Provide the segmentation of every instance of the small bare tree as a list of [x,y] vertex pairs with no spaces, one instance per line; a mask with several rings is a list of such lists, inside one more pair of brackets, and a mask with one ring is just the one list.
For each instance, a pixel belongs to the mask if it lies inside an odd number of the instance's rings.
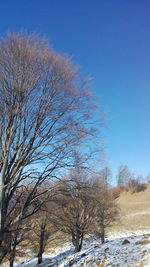
[[[52,239],[53,236],[56,232],[56,227],[54,226],[53,225],[51,221],[52,220],[51,216],[53,207],[54,200],[54,196],[55,196],[57,192],[54,190],[54,186],[52,192],[49,192],[48,196],[45,202],[43,202],[41,198],[42,205],[41,208],[37,214],[35,214],[34,218],[32,221],[32,225],[31,232],[33,232],[33,239],[31,243],[32,243],[35,248],[35,250],[37,253],[38,260],[38,264],[42,263],[43,258],[43,254],[45,251],[47,244],[49,240],[52,241],[53,237]],[[42,196],[44,199],[44,200],[46,199]],[[45,188],[47,185],[46,183]]]
[[132,172],[131,171],[128,167],[127,165],[120,165],[118,169],[118,172],[116,177],[118,186],[120,186],[127,185],[130,181],[130,180],[134,179],[134,173]]
[[5,262],[7,259],[9,262],[9,266],[12,267],[14,266],[14,261],[17,256],[25,256],[26,254],[24,251],[24,246],[22,246],[22,242],[24,242],[27,238],[29,229],[24,225],[19,222],[15,223],[17,224],[13,224],[13,228],[10,228],[8,232],[6,233],[5,234],[3,245],[1,248],[4,252],[6,256]]
[[96,234],[101,238],[101,242],[104,243],[105,241],[105,232],[106,228],[112,225],[112,223],[119,219],[119,209],[116,203],[115,203],[111,193],[108,189],[107,187],[107,183],[103,182],[105,181],[100,178],[94,179],[93,184],[93,194],[94,192],[93,198],[95,202],[95,224]]
[[[52,239],[53,234],[56,233],[55,227],[52,228],[52,224],[50,222],[50,217],[51,203],[53,203],[53,200],[56,193],[55,186],[55,182],[49,181],[45,181],[42,187],[37,188],[40,198],[36,199],[30,206],[31,211],[36,209],[36,212],[33,212],[33,215],[26,218],[26,220],[17,221],[16,224],[13,224],[13,228],[9,231],[8,235],[8,241],[6,246],[7,251],[9,245],[9,250],[7,258],[8,258],[10,263],[10,267],[13,267],[14,259],[18,254],[18,250],[20,255],[23,255],[23,251],[22,247],[24,248],[23,244],[28,242],[30,249],[37,253],[38,261],[39,265],[42,261],[43,254],[45,250],[47,243],[50,238]],[[22,196],[22,200],[17,207],[18,208],[24,204],[24,196],[26,199],[26,194],[29,195],[32,188],[33,187],[29,186],[27,194],[25,190]],[[46,188],[49,188],[48,192],[47,193]],[[18,214],[18,211],[15,212]],[[43,194],[44,191],[44,196]]]
[[68,179],[61,182],[59,190],[61,194],[57,200],[57,209],[54,215],[54,222],[58,229],[64,233],[70,236],[76,252],[78,252],[81,250],[84,237],[86,233],[89,233],[91,225],[93,221],[94,217],[95,204],[93,200],[92,195],[90,184],[86,179],[84,172],[80,168],[80,172],[76,170],[69,175]]
[[107,165],[107,167],[104,167],[100,172],[100,176],[101,178],[104,182],[107,187],[108,187],[108,186],[110,183],[111,178],[112,174],[110,169]]
[[[17,253],[18,256],[18,253],[17,248],[19,251],[18,245],[19,247],[20,243],[26,239],[26,234],[27,234],[25,230],[25,229],[21,228],[23,227],[17,223],[16,227],[15,228],[17,229],[13,229],[8,233],[7,238],[8,236],[7,251],[9,262],[9,266],[12,267],[14,266],[14,261]],[[22,254],[21,252],[20,250],[20,254]]]
[[30,235],[28,238],[29,242],[31,246],[31,250],[32,250],[37,254],[38,260],[38,264],[42,263],[43,258],[43,254],[45,251],[45,250],[47,243],[52,231],[50,228],[50,226],[48,218],[48,214],[46,210],[36,213],[36,214],[32,220],[32,224],[30,231]]

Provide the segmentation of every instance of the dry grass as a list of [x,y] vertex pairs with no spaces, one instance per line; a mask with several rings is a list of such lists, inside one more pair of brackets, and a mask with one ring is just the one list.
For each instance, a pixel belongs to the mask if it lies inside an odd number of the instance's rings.
[[122,193],[120,197],[118,198],[117,202],[120,204],[122,212],[125,215],[138,212],[149,211],[150,213],[150,184],[148,184],[147,189],[144,191],[138,193],[132,194],[130,192]]
[[150,227],[150,183],[147,184],[147,189],[144,191],[137,193],[133,194],[129,192],[125,192],[121,194],[121,196],[115,201],[119,204],[120,208],[120,221],[110,229],[113,230],[121,230],[125,229],[130,230],[135,230],[140,228],[143,227],[143,228]]

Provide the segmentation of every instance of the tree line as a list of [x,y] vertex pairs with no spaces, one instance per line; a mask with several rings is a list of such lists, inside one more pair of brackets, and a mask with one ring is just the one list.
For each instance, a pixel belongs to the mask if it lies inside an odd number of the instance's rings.
[[[18,221],[13,225],[12,232],[11,229],[5,240],[5,246],[6,252],[5,259],[9,259],[10,267],[13,267],[14,261],[17,256],[23,256],[26,249],[27,244],[31,251],[37,256],[39,265],[42,261],[43,254],[47,248],[53,246],[54,242],[57,238],[63,240],[69,240],[74,248],[75,252],[80,252],[85,237],[91,235],[96,235],[101,240],[101,244],[105,242],[105,235],[107,227],[111,226],[119,217],[119,209],[114,200],[112,193],[103,177],[93,175],[86,169],[78,165],[78,168],[74,168],[64,177],[60,180],[52,183],[48,182],[39,189],[45,192],[47,187],[52,189],[47,192],[47,196],[43,196],[38,200],[42,204],[36,203],[40,208],[34,215],[30,216],[23,221]],[[31,207],[33,209],[35,205],[35,202]],[[30,191],[33,190],[31,186]]]

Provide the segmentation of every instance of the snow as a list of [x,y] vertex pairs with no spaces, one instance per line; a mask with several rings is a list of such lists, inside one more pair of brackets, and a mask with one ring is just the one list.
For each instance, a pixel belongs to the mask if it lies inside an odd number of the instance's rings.
[[[19,264],[15,264],[15,267],[48,267],[52,266],[67,267],[71,266],[76,267],[82,266],[91,267],[95,267],[101,264],[104,264],[101,266],[116,267],[128,267],[126,266],[135,267],[139,267],[140,265],[146,267],[150,267],[150,229],[141,229],[136,231],[113,232],[108,234],[106,238],[106,243],[101,244],[99,239],[92,236],[86,237],[85,241],[84,241],[82,250],[78,253],[74,253],[74,249],[70,243],[66,243],[61,247],[56,248],[53,254],[44,254],[43,259],[43,263],[37,266],[37,258],[33,258],[28,260],[25,260]],[[129,242],[123,245],[123,240],[128,240]]]

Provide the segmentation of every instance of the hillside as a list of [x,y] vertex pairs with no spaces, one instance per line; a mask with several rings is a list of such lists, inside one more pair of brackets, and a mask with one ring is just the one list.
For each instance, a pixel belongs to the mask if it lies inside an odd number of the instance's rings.
[[120,197],[116,200],[120,208],[120,215],[121,217],[119,222],[115,228],[115,230],[132,230],[149,228],[150,226],[150,183],[148,183],[147,186],[146,190],[138,193],[131,194],[130,192],[126,192],[122,193]]
[[69,243],[64,244],[62,247],[55,248],[52,254],[47,252],[44,256],[44,261],[41,265],[37,265],[37,258],[33,258],[29,260],[26,260],[20,264],[19,264],[14,267],[71,267],[69,266],[78,267],[150,267],[150,231],[143,231],[128,231],[113,233],[109,233],[107,237],[107,242],[102,245],[100,242],[100,240],[93,237],[87,237],[84,242],[82,250],[78,253],[74,253],[73,249]]
[[[106,242],[102,245],[99,239],[92,236],[87,236],[84,242],[82,250],[78,253],[74,253],[74,250],[70,242],[65,243],[59,247],[52,248],[50,247],[44,255],[44,262],[39,266],[44,267],[51,267],[49,266],[58,267],[67,267],[71,266],[76,267],[97,267],[150,267],[150,184],[148,184],[147,188],[144,192],[136,193],[132,194],[128,192],[120,194],[122,195],[116,200],[120,206],[120,219],[115,226],[111,227],[108,231],[106,237]],[[27,260],[25,259],[19,264],[15,264],[16,267],[37,267],[37,258],[33,255],[32,259]]]

